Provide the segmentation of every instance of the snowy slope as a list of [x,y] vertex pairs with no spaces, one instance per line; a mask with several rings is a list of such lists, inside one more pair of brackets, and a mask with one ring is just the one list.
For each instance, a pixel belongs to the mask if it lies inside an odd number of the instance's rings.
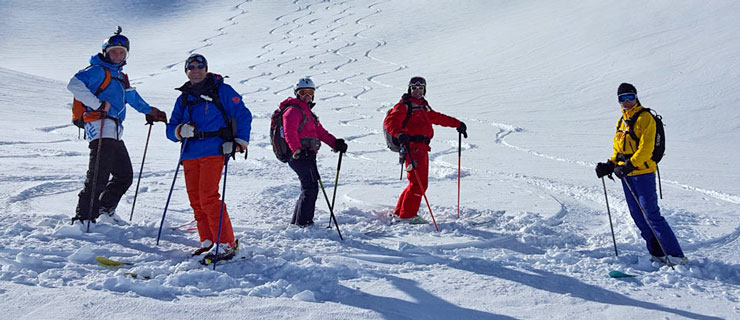
[[[79,2],[3,1],[0,11],[0,148],[0,307],[8,318],[90,318],[102,315],[134,319],[154,317],[194,318],[221,317],[340,319],[411,319],[682,318],[723,319],[740,318],[740,182],[735,159],[740,158],[740,118],[738,17],[740,4],[728,1],[674,3],[670,1],[585,2],[577,6],[565,1],[298,1],[273,1]],[[226,199],[241,248],[237,262],[206,270],[186,254],[198,244],[195,233],[166,227],[159,247],[154,243],[178,156],[178,145],[166,140],[162,124],[154,125],[133,221],[125,226],[100,223],[88,234],[69,224],[87,166],[88,150],[69,121],[71,96],[65,89],[66,82],[91,56],[118,23],[133,42],[127,71],[144,99],[169,113],[178,94],[172,89],[186,81],[181,62],[193,51],[208,57],[210,71],[225,74],[255,116],[248,159],[230,163]],[[610,156],[612,131],[619,114],[615,89],[623,81],[635,83],[644,104],[661,112],[667,125],[668,151],[660,167],[665,196],[660,205],[691,261],[687,267],[652,267],[617,184],[606,182],[620,257],[614,256],[601,182],[594,177],[593,164]],[[328,209],[321,194],[317,204],[317,227],[302,230],[287,225],[300,187],[293,171],[273,157],[267,134],[271,111],[292,92],[293,82],[308,74],[319,84],[316,110],[327,130],[348,141],[337,191],[336,212],[344,241],[328,226]],[[380,128],[384,114],[399,98],[410,75],[424,75],[429,83],[427,98],[435,109],[467,122],[471,138],[463,141],[461,219],[456,218],[457,132],[439,127],[432,143],[429,198],[441,232],[431,226],[387,225],[387,217],[405,183],[398,180],[397,157],[385,148]],[[130,108],[124,137],[137,172],[147,133],[142,116]],[[169,227],[191,221],[192,214],[180,173],[165,222]],[[318,166],[330,197],[333,190],[338,155],[322,149]],[[98,254],[135,263],[132,267],[106,268],[94,262]],[[119,215],[128,218],[134,197],[133,186],[119,204]],[[639,276],[625,281],[607,278],[607,272],[616,269]],[[431,220],[424,205],[421,214]]]

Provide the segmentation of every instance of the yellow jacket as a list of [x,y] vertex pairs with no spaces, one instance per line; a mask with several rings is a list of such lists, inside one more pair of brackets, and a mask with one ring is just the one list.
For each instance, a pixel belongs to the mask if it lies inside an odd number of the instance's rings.
[[635,134],[639,141],[635,141],[629,133],[629,125],[625,122],[644,107],[640,105],[637,105],[629,109],[622,111],[622,116],[617,123],[617,131],[613,140],[613,146],[614,150],[610,160],[618,165],[623,165],[625,159],[617,156],[621,154],[628,157],[635,170],[630,173],[629,176],[655,172],[658,165],[651,159],[655,143],[656,127],[656,123],[652,115],[648,112],[644,112],[639,115],[633,128]]

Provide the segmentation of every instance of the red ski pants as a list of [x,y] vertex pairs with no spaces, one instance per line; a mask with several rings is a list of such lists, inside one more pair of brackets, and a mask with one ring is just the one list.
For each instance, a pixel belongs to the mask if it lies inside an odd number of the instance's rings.
[[[222,203],[219,192],[219,184],[224,164],[224,156],[208,156],[196,159],[184,160],[183,165],[187,191],[191,206],[193,209],[201,242],[209,240],[216,244]],[[235,242],[232,226],[224,203],[223,217],[220,240],[220,243],[228,243],[233,247]]]
[[[428,151],[424,149],[411,147],[411,156],[417,165],[415,169],[406,172],[409,183],[402,193],[395,208],[394,213],[402,219],[408,219],[416,216],[422,199],[423,193],[427,190],[428,184]],[[409,169],[409,158],[407,154],[405,164]]]

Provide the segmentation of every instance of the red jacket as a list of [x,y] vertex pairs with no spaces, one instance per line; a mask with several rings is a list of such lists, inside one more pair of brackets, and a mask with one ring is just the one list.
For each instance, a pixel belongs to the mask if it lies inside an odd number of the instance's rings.
[[[336,138],[325,130],[306,103],[296,98],[288,98],[281,103],[281,107],[285,105],[295,105],[299,107],[292,107],[285,111],[282,117],[283,121],[283,125],[284,137],[292,152],[301,148],[300,138],[317,138],[334,149]],[[301,131],[297,131],[301,123],[305,123]],[[304,113],[306,117],[306,121],[304,122]]]
[[[454,118],[432,110],[425,99],[417,99],[409,96],[409,102],[413,110],[406,126],[402,128],[402,125],[407,114],[407,107],[402,98],[400,102],[395,105],[384,121],[384,126],[389,133],[395,138],[401,133],[405,133],[411,136],[421,135],[429,138],[433,138],[434,132],[432,125],[439,125],[447,127],[459,127],[460,121]],[[426,146],[427,151],[431,150],[427,144],[422,142],[411,142],[415,147]]]

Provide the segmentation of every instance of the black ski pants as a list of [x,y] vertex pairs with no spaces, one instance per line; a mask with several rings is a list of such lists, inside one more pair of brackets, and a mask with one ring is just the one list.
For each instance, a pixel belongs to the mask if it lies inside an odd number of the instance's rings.
[[[100,153],[98,155],[98,145],[100,138],[89,142],[90,153],[88,170],[83,190],[79,193],[75,219],[83,220],[96,219],[100,214],[101,209],[108,212],[115,210],[121,198],[133,182],[133,173],[132,164],[126,146],[122,140],[104,138],[102,142]],[[100,157],[97,169],[97,181],[93,182],[96,170],[95,165],[98,157]],[[90,197],[94,198],[92,211],[90,207]],[[93,183],[95,183],[95,195],[91,194]]]
[[300,226],[304,226],[313,224],[314,212],[319,188],[318,183],[319,176],[316,165],[316,154],[312,151],[302,152],[299,159],[290,159],[288,163],[291,168],[296,172],[300,181],[301,187],[300,197],[297,201],[291,221],[291,224],[296,224]]

